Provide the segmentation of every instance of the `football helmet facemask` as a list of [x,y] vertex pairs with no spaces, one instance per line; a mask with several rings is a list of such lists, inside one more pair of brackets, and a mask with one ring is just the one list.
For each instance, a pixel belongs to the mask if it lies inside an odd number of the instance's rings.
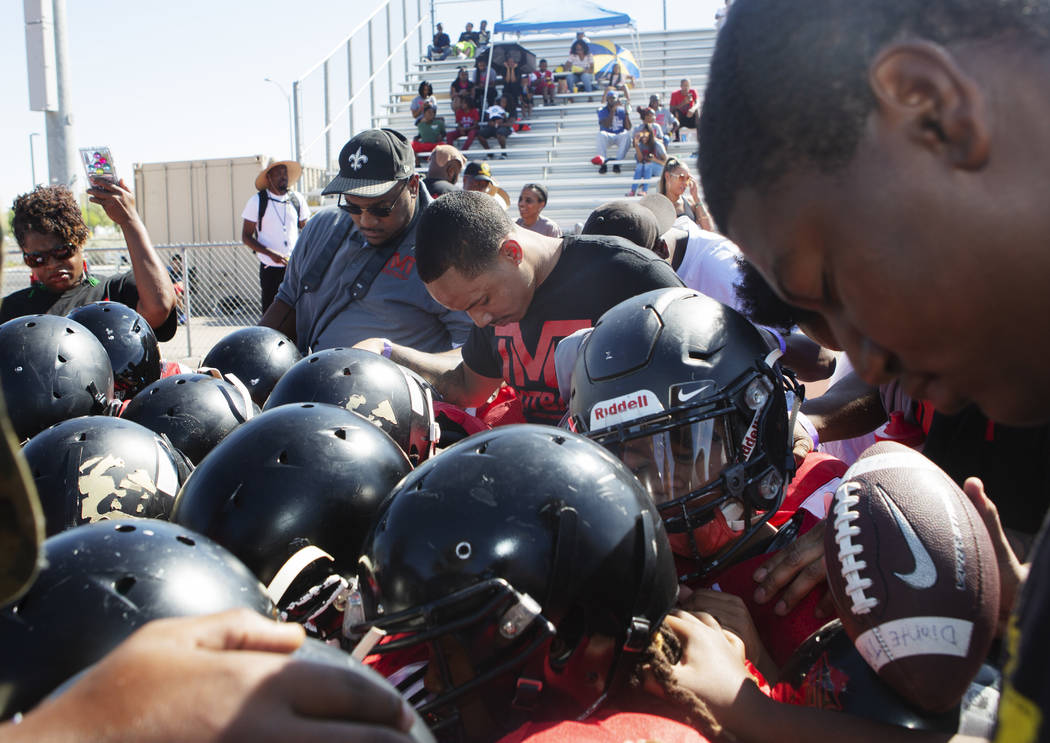
[[690,580],[726,565],[777,510],[794,469],[787,398],[801,400],[801,388],[774,363],[779,351],[771,351],[758,330],[737,312],[688,288],[651,291],[623,302],[604,314],[582,345],[573,370],[568,426],[609,449],[639,478],[659,510],[677,553],[693,558],[695,565],[680,578]]

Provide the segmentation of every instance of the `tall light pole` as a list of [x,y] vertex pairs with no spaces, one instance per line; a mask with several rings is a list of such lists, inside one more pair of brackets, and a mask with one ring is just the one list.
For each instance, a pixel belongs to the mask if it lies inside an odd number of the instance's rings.
[[271,78],[267,77],[263,80],[269,82],[277,86],[286,99],[288,108],[290,153],[289,157],[295,160],[294,133],[294,123],[291,97],[282,85]]
[[41,137],[41,134],[37,132],[29,133],[29,146],[31,163],[32,183],[34,189],[37,187],[38,183],[36,172],[34,143],[32,138],[37,137]]

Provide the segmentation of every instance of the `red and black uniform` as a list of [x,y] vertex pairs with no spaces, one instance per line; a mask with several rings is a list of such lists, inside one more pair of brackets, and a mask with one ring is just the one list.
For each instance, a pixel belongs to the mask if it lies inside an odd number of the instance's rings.
[[[739,597],[745,602],[760,637],[774,663],[781,667],[802,642],[833,617],[816,618],[814,611],[827,587],[814,588],[788,614],[781,616],[774,613],[775,601],[759,604],[754,601],[753,596],[756,584],[751,576],[774,552],[764,552],[743,560],[691,584],[688,588],[713,588]],[[797,535],[801,536],[823,519],[832,496],[847,468],[844,462],[824,453],[810,452],[788,485],[782,508],[769,522],[778,527],[797,519]],[[688,565],[680,564],[683,572],[688,572]],[[679,557],[680,563],[689,562]]]
[[463,348],[463,361],[473,372],[489,378],[501,378],[516,391],[522,403],[527,422],[557,425],[565,411],[565,403],[560,399],[555,368],[555,348],[558,342],[579,329],[592,327],[599,317],[612,307],[629,298],[654,289],[683,286],[671,266],[651,252],[642,249],[619,237],[583,235],[563,238],[561,255],[552,271],[536,290],[527,312],[520,322],[495,327],[473,328]]

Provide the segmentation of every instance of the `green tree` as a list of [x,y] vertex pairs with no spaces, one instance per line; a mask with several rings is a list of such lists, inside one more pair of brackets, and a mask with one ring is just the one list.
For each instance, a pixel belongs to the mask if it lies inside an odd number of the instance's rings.
[[101,205],[90,202],[85,202],[82,207],[82,212],[85,224],[92,232],[97,226],[114,227],[114,224],[105,212]]

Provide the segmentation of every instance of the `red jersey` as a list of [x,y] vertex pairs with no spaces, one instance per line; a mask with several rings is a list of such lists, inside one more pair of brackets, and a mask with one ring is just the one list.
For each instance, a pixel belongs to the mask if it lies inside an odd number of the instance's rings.
[[663,743],[707,743],[708,739],[686,724],[667,717],[637,712],[625,712],[610,708],[599,711],[584,721],[563,721],[529,722],[501,739],[498,743],[572,743],[578,741],[589,743],[623,743],[627,741],[659,741]]
[[530,74],[529,79],[530,87],[534,90],[541,91],[546,87],[553,84],[553,74],[551,70],[536,70]]
[[[802,642],[833,617],[816,618],[813,612],[826,590],[826,585],[813,589],[787,615],[779,616],[774,613],[775,599],[759,605],[753,600],[753,592],[758,587],[751,576],[773,553],[765,553],[731,565],[719,572],[691,584],[688,588],[712,588],[737,596],[743,600],[751,615],[758,633],[770,656],[778,666],[782,666]],[[832,496],[847,468],[844,462],[824,453],[814,452],[808,454],[787,488],[783,505],[791,509],[781,509],[770,521],[776,525],[783,524],[801,511],[800,536],[824,519]]]
[[480,116],[477,108],[465,109],[461,108],[456,111],[455,117],[458,128],[467,129],[477,126]]
[[681,88],[671,93],[669,106],[673,109],[682,108],[686,109],[690,108],[697,102],[698,98],[696,91],[693,88],[688,91],[689,100],[687,102]]

